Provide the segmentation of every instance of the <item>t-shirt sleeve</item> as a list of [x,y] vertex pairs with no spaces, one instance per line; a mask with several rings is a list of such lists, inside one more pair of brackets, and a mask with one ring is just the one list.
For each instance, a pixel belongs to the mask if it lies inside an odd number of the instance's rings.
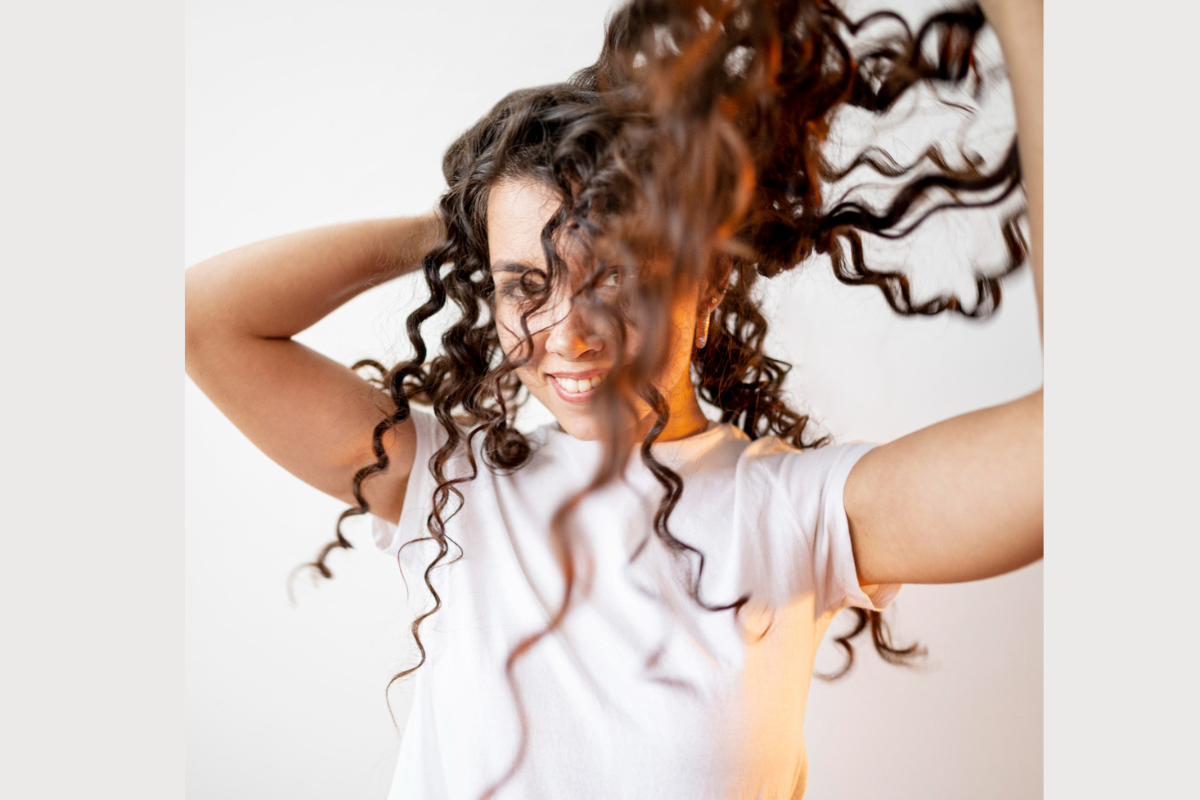
[[755,471],[764,499],[768,535],[779,539],[768,547],[779,560],[768,570],[786,585],[786,594],[793,595],[812,591],[816,614],[832,613],[851,606],[882,611],[895,599],[900,584],[859,586],[844,501],[844,488],[851,469],[875,444],[856,442],[801,451],[782,446],[763,454]]
[[415,545],[401,549],[405,544],[428,536],[427,519],[432,509],[433,479],[429,464],[432,456],[445,440],[445,435],[436,419],[430,412],[414,407],[409,407],[416,438],[416,447],[412,468],[398,525],[371,515],[373,540],[378,548],[394,558],[402,556],[405,562],[417,563],[413,559],[422,545]]

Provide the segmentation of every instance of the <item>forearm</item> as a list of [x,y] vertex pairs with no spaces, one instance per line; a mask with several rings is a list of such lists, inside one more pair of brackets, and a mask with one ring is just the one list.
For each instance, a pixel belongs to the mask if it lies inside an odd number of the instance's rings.
[[1020,159],[1027,202],[1031,241],[1030,265],[1033,271],[1039,311],[1039,326],[1042,326],[1043,298],[1043,45],[1043,0],[989,0],[981,5],[1000,42],[1010,79],[1016,115]]
[[291,338],[365,290],[418,268],[422,256],[441,237],[441,224],[433,214],[420,217],[396,218],[342,224],[294,233],[251,244],[206,260],[188,269],[185,276],[185,314],[189,337],[209,334],[251,336],[261,338]]

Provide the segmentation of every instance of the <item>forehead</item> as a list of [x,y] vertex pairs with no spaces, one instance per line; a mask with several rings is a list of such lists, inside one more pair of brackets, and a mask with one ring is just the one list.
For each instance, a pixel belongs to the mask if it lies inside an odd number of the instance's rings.
[[559,206],[560,200],[553,189],[539,180],[503,180],[492,188],[488,197],[487,226],[489,253],[493,264],[516,262],[534,265],[545,264],[541,244],[541,234],[544,227]]
[[[489,192],[487,207],[487,231],[489,255],[492,266],[517,265],[546,269],[546,262],[541,240],[543,228],[561,206],[561,198],[556,189],[537,179],[504,179],[494,185]],[[590,247],[569,235],[556,243],[559,254],[563,256],[568,269],[572,273],[585,268],[591,253]],[[671,261],[659,253],[651,252],[638,259],[637,268],[643,275],[648,271],[658,273],[670,269]]]

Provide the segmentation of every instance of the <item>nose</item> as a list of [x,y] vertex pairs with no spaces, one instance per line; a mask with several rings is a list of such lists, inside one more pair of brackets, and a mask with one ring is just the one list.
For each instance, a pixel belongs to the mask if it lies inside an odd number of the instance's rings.
[[589,326],[587,310],[581,304],[571,299],[565,299],[556,311],[558,320],[549,327],[546,343],[546,350],[565,359],[574,360],[585,360],[597,357],[602,353],[604,346],[603,338]]

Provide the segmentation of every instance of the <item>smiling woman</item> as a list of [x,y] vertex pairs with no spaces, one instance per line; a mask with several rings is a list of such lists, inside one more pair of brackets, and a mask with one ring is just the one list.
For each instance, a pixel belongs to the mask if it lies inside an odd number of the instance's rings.
[[[350,505],[312,567],[326,578],[347,540],[342,523],[370,515],[375,539],[416,594],[409,632],[418,654],[395,678],[415,674],[414,693],[391,797],[801,797],[809,780],[804,724],[818,647],[838,612],[849,608],[856,624],[833,639],[853,661],[855,637],[864,632],[886,663],[913,663],[921,649],[892,640],[882,615],[903,583],[952,583],[999,575],[1037,560],[1041,547],[1041,392],[940,422],[883,445],[831,443],[787,397],[788,363],[768,354],[767,279],[824,256],[843,285],[865,286],[899,315],[987,317],[999,304],[1001,279],[1027,259],[1019,180],[1029,180],[1035,285],[1040,288],[1040,142],[1024,132],[1041,121],[1022,110],[1022,158],[1011,140],[994,155],[930,146],[905,164],[873,145],[836,164],[828,144],[834,119],[849,109],[881,118],[926,87],[938,106],[945,91],[982,92],[975,55],[986,21],[976,6],[935,15],[914,32],[894,13],[852,18],[832,3],[635,2],[613,13],[600,59],[565,82],[510,93],[453,143],[442,162],[446,188],[434,214],[341,225],[273,239],[216,256],[188,270],[187,281],[188,372],[218,408],[261,450],[301,480]],[[389,369],[372,360],[346,368],[292,338],[371,286],[419,268],[429,295],[406,320],[412,355]],[[986,210],[999,246],[962,264],[972,294],[920,291],[909,270],[880,265],[869,241],[907,238],[928,221],[968,209]],[[1041,28],[1020,4],[1004,7],[1006,47]],[[536,400],[554,420],[540,428],[518,425],[518,410]],[[431,323],[447,319],[438,348],[429,347]],[[855,191],[875,181],[871,203]]]
[[[554,414],[563,429],[580,440],[598,440],[606,435],[602,423],[586,406],[594,397],[603,377],[614,366],[613,330],[597,331],[594,318],[577,296],[589,276],[578,258],[567,260],[569,278],[551,289],[541,235],[562,201],[552,188],[534,179],[500,181],[488,195],[487,245],[494,262],[492,273],[497,279],[496,324],[501,347],[508,354],[520,350],[523,324],[530,327],[532,351],[516,372],[524,388]],[[657,439],[664,442],[706,429],[707,421],[700,408],[690,374],[692,338],[689,332],[695,328],[699,293],[717,294],[716,286],[682,292],[671,308],[671,357],[665,370],[657,377],[656,386],[672,407],[671,419]],[[595,299],[602,304],[618,297],[620,271],[611,267],[595,283]],[[634,397],[636,419],[648,420],[651,410],[643,399]],[[536,313],[524,316],[536,299],[549,290],[551,297]],[[636,330],[627,345],[632,352],[638,349]]]

